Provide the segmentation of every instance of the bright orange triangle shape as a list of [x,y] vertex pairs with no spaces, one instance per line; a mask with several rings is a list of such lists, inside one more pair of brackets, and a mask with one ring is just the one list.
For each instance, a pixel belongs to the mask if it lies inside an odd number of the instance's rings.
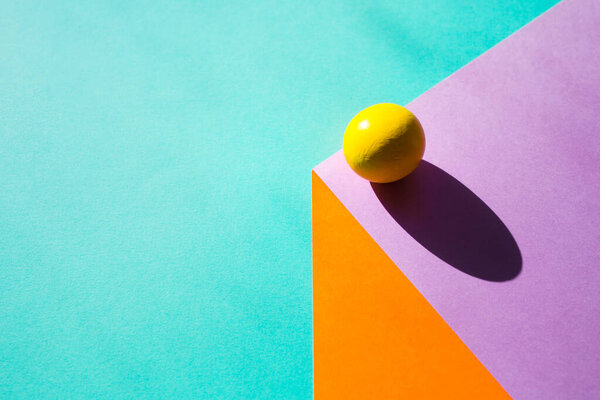
[[349,399],[475,399],[479,400],[510,399],[507,393],[434,309],[347,210],[317,175],[313,171],[313,305],[314,327],[314,396],[316,400]]

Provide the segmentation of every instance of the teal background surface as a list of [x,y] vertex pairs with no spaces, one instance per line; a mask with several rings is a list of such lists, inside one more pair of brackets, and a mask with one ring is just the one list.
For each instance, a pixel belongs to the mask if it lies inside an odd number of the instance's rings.
[[49,2],[7,1],[0,2],[0,397],[6,399],[117,399],[121,398],[192,399],[310,399],[312,395],[310,169],[340,148],[344,126],[357,111],[376,102],[408,102],[554,4],[556,0],[523,1],[335,1],[305,3],[269,0],[261,2],[151,1],[59,1]]

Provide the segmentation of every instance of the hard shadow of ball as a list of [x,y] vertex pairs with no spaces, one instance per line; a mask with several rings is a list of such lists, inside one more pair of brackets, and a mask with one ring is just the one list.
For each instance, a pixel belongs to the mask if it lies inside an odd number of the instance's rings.
[[522,257],[518,245],[509,230],[496,214],[476,195],[464,185],[447,173],[430,163],[423,160],[415,171],[407,177],[396,182],[384,184],[372,183],[372,188],[382,204],[399,225],[424,247],[451,266],[469,275],[489,281],[501,282],[511,280],[518,276],[522,268]]

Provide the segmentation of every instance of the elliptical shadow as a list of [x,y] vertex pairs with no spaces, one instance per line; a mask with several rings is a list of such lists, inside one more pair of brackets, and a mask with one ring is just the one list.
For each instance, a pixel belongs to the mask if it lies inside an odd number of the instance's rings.
[[484,280],[498,282],[512,280],[518,276],[522,268],[522,258],[520,250],[514,238],[507,227],[493,211],[476,195],[459,181],[435,165],[423,160],[415,171],[408,176],[396,182],[383,184],[371,183],[373,190],[384,207],[399,225],[425,248],[451,266],[467,274]]

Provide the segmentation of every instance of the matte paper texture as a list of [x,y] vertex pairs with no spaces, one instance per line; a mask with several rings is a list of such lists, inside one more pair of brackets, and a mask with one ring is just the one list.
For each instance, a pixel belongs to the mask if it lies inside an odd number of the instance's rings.
[[458,400],[499,399],[511,399],[491,375],[346,209],[318,176],[313,175],[313,244],[314,392],[315,400],[344,399],[454,399]]
[[[600,92],[600,50],[600,3],[594,0],[566,0],[408,105],[423,123],[428,143],[424,162],[409,181],[376,187],[352,173],[339,152],[314,170],[505,389],[516,399],[587,399],[600,397],[600,313],[600,277],[598,245],[600,241],[600,152]],[[503,264],[494,265],[484,259],[491,251]],[[459,235],[451,235],[455,224]]]
[[271,399],[304,400],[312,397],[312,279],[310,197],[310,169],[340,148],[344,127],[357,111],[382,100],[404,105],[552,6],[559,0],[432,0],[328,1],[90,0],[0,0],[0,399]]

